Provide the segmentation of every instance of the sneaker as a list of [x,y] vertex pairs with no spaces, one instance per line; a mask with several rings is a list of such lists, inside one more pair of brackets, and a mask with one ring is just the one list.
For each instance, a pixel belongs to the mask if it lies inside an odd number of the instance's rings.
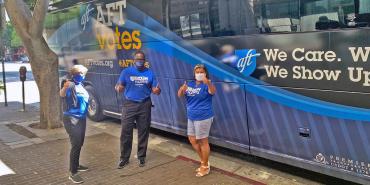
[[120,160],[118,167],[116,168],[121,169],[123,168],[129,164],[129,160],[125,159],[127,160]]
[[80,172],[88,171],[89,169],[90,168],[80,165],[79,165],[77,170]]
[[144,167],[145,165],[145,159],[139,159],[139,167]]
[[78,184],[83,183],[84,182],[82,178],[83,177],[81,177],[77,174],[71,174],[69,177],[69,178],[73,183]]

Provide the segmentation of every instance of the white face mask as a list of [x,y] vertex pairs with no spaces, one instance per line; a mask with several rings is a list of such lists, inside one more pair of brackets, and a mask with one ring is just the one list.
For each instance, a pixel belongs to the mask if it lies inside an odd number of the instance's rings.
[[206,75],[204,74],[206,73],[196,73],[195,75],[195,79],[198,81],[202,81]]

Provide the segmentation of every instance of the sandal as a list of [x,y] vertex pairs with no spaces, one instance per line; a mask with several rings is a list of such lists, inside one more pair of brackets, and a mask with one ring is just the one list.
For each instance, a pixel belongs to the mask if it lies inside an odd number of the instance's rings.
[[[196,172],[199,172],[200,171],[200,167],[196,169]],[[206,167],[210,168],[210,162],[208,160],[208,166]]]
[[[196,173],[196,177],[202,177],[209,174],[210,172],[210,168],[207,166],[201,166],[200,169],[200,171]],[[207,170],[203,172],[202,171],[202,170]]]

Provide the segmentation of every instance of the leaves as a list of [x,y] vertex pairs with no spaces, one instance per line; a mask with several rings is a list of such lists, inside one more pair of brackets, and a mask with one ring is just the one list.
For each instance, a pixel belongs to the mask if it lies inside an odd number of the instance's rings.
[[7,23],[5,29],[2,34],[2,39],[4,46],[6,46],[8,48],[13,47],[17,47],[22,46],[22,42],[21,39],[16,32],[15,28],[14,27],[11,23]]
[[3,90],[4,89],[4,85],[2,81],[0,81],[0,90]]

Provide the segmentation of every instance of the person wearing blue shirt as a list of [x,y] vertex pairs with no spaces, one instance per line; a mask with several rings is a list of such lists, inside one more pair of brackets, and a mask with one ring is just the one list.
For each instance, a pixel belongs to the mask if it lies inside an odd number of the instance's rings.
[[66,80],[62,81],[62,87],[60,91],[60,95],[64,100],[63,107],[64,111],[63,116],[63,121],[65,129],[69,136],[71,145],[70,156],[70,174],[69,178],[72,182],[77,183],[82,183],[83,179],[79,176],[77,172],[82,171],[87,171],[88,168],[79,164],[80,153],[84,142],[86,127],[86,117],[88,108],[88,104],[89,94],[84,88],[82,83],[84,79],[87,72],[87,68],[81,65],[74,65],[70,72],[72,76],[72,80],[68,81]]
[[201,177],[209,174],[210,170],[209,158],[210,150],[208,139],[209,134],[211,126],[213,122],[214,113],[212,107],[212,96],[216,93],[216,89],[209,79],[209,75],[206,67],[202,64],[197,64],[194,69],[194,75],[195,81],[187,82],[185,81],[183,85],[179,88],[178,93],[178,97],[182,97],[185,96],[187,109],[187,115],[188,121],[187,132],[188,138],[190,142],[200,158],[201,166],[196,169],[196,176]]
[[123,93],[123,103],[121,125],[122,125],[120,143],[121,154],[118,169],[125,167],[129,162],[132,146],[133,129],[136,121],[136,123],[138,134],[138,150],[137,155],[139,162],[139,166],[141,167],[145,166],[145,160],[148,142],[151,119],[151,111],[152,103],[150,97],[151,93],[159,95],[161,90],[154,74],[153,71],[145,66],[145,54],[141,51],[135,51],[134,58],[135,66],[128,67],[122,71],[115,87],[115,90],[119,93]]

